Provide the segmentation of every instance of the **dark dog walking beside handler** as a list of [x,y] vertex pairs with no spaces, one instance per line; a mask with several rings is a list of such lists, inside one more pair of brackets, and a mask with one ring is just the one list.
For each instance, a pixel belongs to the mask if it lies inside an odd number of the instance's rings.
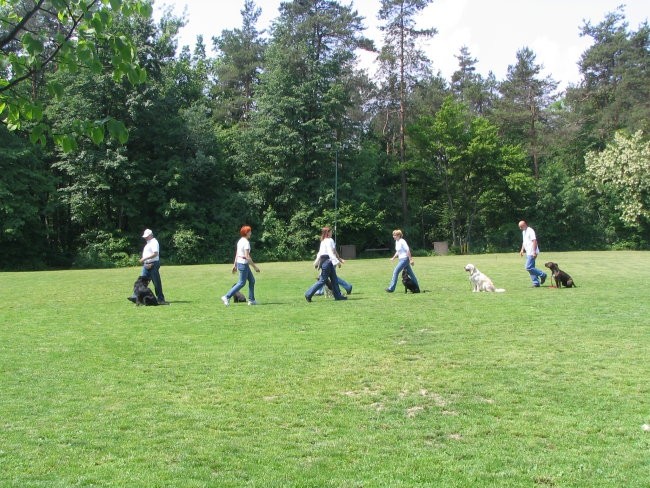
[[413,271],[412,266],[414,263],[409,246],[403,238],[403,233],[399,228],[393,231],[392,235],[395,240],[395,254],[390,258],[392,262],[396,258],[398,258],[398,263],[394,269],[391,281],[388,287],[384,291],[391,293],[395,291],[398,279],[402,271],[405,269],[414,288],[419,290],[419,283]]

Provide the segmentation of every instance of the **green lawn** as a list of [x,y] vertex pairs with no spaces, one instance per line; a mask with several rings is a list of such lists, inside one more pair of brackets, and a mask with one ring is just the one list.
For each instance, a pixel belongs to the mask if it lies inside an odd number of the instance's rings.
[[[538,261],[554,260],[575,278],[577,289],[531,288],[522,257],[512,254],[416,258],[415,271],[425,294],[384,293],[395,263],[385,259],[349,260],[339,273],[355,286],[347,303],[318,297],[309,305],[302,295],[316,277],[310,263],[261,263],[257,281],[257,308],[235,303],[226,309],[219,299],[235,280],[228,265],[161,267],[168,307],[136,307],[126,300],[140,269],[14,273],[0,273],[0,487],[204,487],[208,486],[303,487],[646,487],[650,486],[650,434],[641,428],[650,421],[650,307],[648,297],[650,252],[547,252]],[[464,266],[470,261],[508,291],[501,294],[472,293]]]

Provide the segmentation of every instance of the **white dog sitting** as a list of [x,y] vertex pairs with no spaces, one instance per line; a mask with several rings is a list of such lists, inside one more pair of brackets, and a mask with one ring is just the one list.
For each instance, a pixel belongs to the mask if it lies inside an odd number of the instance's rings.
[[481,272],[472,264],[467,264],[464,269],[469,273],[469,279],[472,284],[473,292],[479,292],[483,291],[488,292],[505,292],[505,289],[495,287],[490,278]]

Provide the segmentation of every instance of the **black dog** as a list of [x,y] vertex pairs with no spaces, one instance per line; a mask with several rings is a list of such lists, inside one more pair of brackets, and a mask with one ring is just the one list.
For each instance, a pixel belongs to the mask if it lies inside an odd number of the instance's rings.
[[[239,291],[236,291],[232,296],[234,302],[237,303],[246,303],[247,301],[246,297]],[[233,287],[236,283],[232,285]]]
[[576,286],[573,280],[569,274],[559,269],[558,264],[553,262],[546,262],[545,267],[549,268],[554,279],[557,288],[561,288],[563,286],[568,288]]
[[414,283],[408,274],[407,270],[405,268],[402,272],[402,282],[405,288],[405,293],[409,293],[407,292],[410,291],[413,293],[420,293],[420,289],[418,285]]
[[150,279],[141,275],[134,283],[133,294],[129,299],[129,300],[133,301],[136,305],[155,306],[159,305],[157,300],[155,296],[148,286],[149,285]]

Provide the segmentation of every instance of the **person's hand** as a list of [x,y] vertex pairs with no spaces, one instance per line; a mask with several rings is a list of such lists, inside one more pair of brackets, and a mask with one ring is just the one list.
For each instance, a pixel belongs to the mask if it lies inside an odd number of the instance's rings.
[[260,271],[259,267],[255,266],[255,268],[254,268],[257,273],[261,272]]
[[236,265],[233,265],[232,270],[231,269],[232,274],[235,274],[237,272],[237,268]]
[[412,265],[414,265],[414,261],[412,258],[410,261],[411,266]]

